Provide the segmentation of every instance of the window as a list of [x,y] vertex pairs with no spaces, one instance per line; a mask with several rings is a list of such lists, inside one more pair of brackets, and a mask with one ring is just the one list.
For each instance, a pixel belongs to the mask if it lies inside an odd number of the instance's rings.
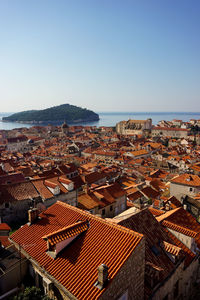
[[191,188],[190,186],[189,191],[192,192],[193,190],[192,186]]
[[113,211],[113,206],[111,205],[110,207],[110,211]]
[[161,253],[160,252],[158,248],[154,245],[151,247],[151,251],[157,256]]
[[105,215],[105,209],[102,210],[102,215]]
[[9,203],[6,202],[5,204],[5,208],[9,208]]

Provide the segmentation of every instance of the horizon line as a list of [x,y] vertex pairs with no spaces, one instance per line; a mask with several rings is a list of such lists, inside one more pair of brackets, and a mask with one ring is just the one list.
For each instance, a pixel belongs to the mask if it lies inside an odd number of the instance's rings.
[[199,112],[188,111],[190,112],[186,111],[181,111],[183,112],[174,111],[176,112],[172,111],[96,111],[96,113],[109,113],[124,114],[141,113],[149,114],[153,113],[160,114],[158,113],[164,114],[162,113],[166,114],[170,113],[171,114],[200,114],[200,110]]

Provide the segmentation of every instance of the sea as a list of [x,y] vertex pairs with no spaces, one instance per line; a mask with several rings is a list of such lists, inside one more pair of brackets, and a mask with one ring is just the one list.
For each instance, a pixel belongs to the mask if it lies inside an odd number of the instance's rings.
[[[139,120],[145,120],[149,118],[151,118],[154,125],[156,125],[159,121],[163,120],[170,121],[174,119],[185,121],[185,122],[190,120],[191,119],[200,119],[200,112],[97,112],[99,115],[100,119],[99,121],[89,122],[84,122],[69,124],[70,125],[96,126],[98,127],[103,126],[115,126],[119,121],[132,119]],[[2,117],[11,115],[13,113],[0,113],[0,130],[10,130],[16,128],[29,127],[33,126],[32,124],[28,124],[11,122],[2,122]]]

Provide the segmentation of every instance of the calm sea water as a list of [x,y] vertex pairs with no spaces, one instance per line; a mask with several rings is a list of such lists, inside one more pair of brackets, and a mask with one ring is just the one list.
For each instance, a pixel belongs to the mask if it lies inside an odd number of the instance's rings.
[[[188,121],[191,119],[200,119],[200,111],[199,113],[191,112],[125,112],[121,113],[109,112],[98,112],[100,119],[101,120],[93,122],[77,123],[74,125],[83,125],[98,126],[96,127],[103,126],[115,126],[117,122],[130,119],[144,120],[148,118],[152,118],[153,124],[155,125],[161,120],[165,120],[169,121],[175,119],[179,119],[183,121]],[[8,122],[0,122],[0,131],[1,129],[10,130],[16,128],[27,127],[31,127],[32,125],[20,123]],[[3,116],[7,116],[11,114],[12,113],[0,113],[0,121]]]

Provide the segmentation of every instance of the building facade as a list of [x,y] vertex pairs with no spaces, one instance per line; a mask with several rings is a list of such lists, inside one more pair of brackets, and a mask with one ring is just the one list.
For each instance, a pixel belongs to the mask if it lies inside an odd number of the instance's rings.
[[150,131],[152,127],[152,119],[148,119],[146,120],[136,120],[120,121],[120,122],[116,124],[116,131],[118,134],[125,135],[143,135],[145,131]]

